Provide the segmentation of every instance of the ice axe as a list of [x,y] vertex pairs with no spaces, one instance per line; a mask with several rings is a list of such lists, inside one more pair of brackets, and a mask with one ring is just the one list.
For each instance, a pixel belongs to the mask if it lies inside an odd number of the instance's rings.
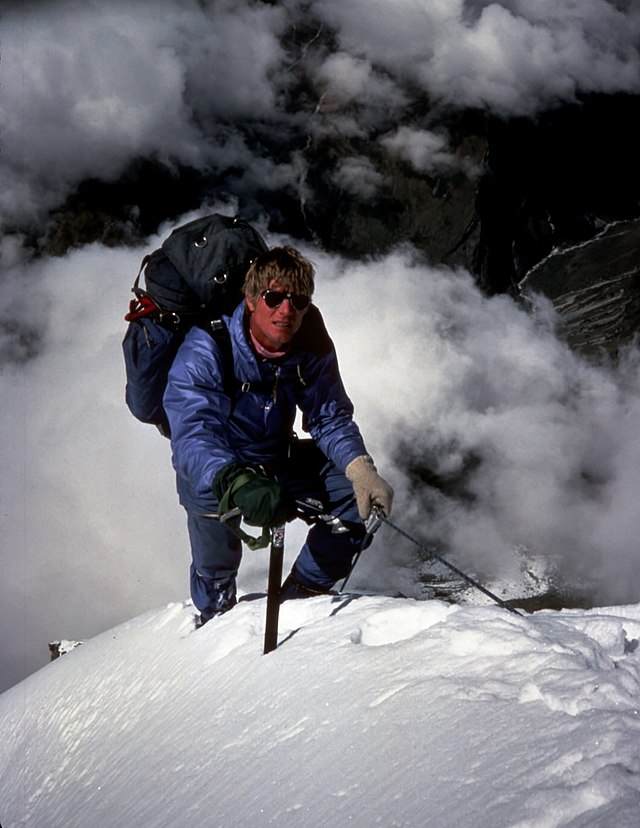
[[221,522],[225,523],[231,531],[252,549],[256,550],[270,546],[267,591],[267,602],[263,654],[267,654],[277,648],[277,643],[281,584],[283,567],[285,530],[285,522],[269,528],[263,527],[261,537],[253,537],[229,520],[241,516],[240,509],[236,507],[218,516]]
[[[263,654],[268,654],[277,648],[279,613],[284,553],[285,523],[270,528],[270,547],[267,592],[267,603]],[[321,502],[310,498],[296,501],[296,516],[300,517],[309,524],[323,523],[331,527],[331,532],[340,533],[349,531],[337,517],[325,512]]]
[[267,603],[263,654],[268,654],[277,648],[278,628],[280,601],[280,593],[282,578],[284,551],[285,525],[284,523],[270,529],[270,548],[267,593]]

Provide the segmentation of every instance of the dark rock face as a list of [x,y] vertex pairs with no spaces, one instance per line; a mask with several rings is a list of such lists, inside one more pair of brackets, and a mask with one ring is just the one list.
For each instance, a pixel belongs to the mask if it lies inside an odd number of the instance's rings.
[[[318,104],[319,92],[303,81],[290,94],[287,109],[298,113],[292,122],[257,123],[233,124],[256,157],[268,157],[278,164],[298,163],[301,182],[276,188],[248,186],[243,169],[196,169],[164,165],[152,159],[136,159],[117,182],[86,181],[51,218],[45,252],[58,256],[70,248],[98,240],[108,245],[130,244],[155,231],[159,223],[201,206],[208,200],[233,199],[249,220],[268,215],[271,230],[316,243],[320,248],[353,258],[381,255],[399,244],[412,243],[430,264],[465,267],[485,292],[520,295],[520,286],[548,294],[565,317],[568,340],[576,347],[606,347],[610,352],[629,340],[637,326],[637,263],[632,226],[600,235],[605,226],[640,218],[639,96],[588,96],[575,105],[566,105],[533,118],[502,121],[479,112],[442,113],[425,106],[402,113],[402,124],[416,130],[442,131],[447,136],[449,157],[461,163],[424,173],[385,147],[384,137],[400,125],[389,116],[370,126],[368,134],[347,135],[340,132],[340,119],[354,114],[338,105]],[[371,170],[377,184],[370,192],[346,184],[339,170],[354,159]],[[607,275],[603,278],[592,256],[607,258]],[[585,282],[576,295],[577,269]],[[592,239],[596,245],[583,252],[579,246]],[[566,284],[568,266],[571,272],[571,287]],[[555,251],[572,247],[559,258]],[[591,326],[583,321],[595,312]]]
[[[305,219],[312,236],[325,248],[350,258],[380,255],[400,244],[410,243],[423,253],[430,263],[469,266],[474,256],[473,246],[464,247],[471,229],[476,223],[476,190],[487,147],[484,122],[473,114],[454,117],[448,125],[450,136],[449,154],[460,161],[460,168],[427,173],[421,172],[381,146],[379,138],[384,138],[384,131],[374,133],[369,141],[324,138],[311,143],[305,153],[307,172],[305,180],[309,193],[305,203]],[[342,162],[355,157],[367,160],[380,178],[380,185],[374,194],[360,194],[343,186],[336,172]],[[407,123],[418,128],[428,128],[421,117]],[[472,175],[464,168],[474,170]]]
[[551,300],[562,319],[561,331],[571,346],[584,351],[606,350],[613,353],[631,341],[640,329],[640,220],[612,224],[592,239],[577,245],[554,251],[530,271],[520,284],[521,294],[535,304],[535,293],[541,293]]
[[63,255],[68,249],[99,241],[107,246],[120,246],[135,242],[156,231],[162,221],[176,217],[197,205],[204,197],[205,182],[201,172],[187,168],[170,169],[152,159],[135,159],[117,181],[85,180],[51,217],[50,227],[46,237],[46,252],[50,255]]
[[403,241],[413,243],[432,264],[461,265],[471,272],[486,293],[509,293],[516,297],[538,291],[550,297],[564,321],[562,328],[571,346],[585,350],[604,349],[613,354],[632,339],[640,324],[639,296],[640,240],[634,219],[640,216],[640,166],[635,148],[640,144],[640,97],[622,96],[591,96],[578,104],[543,113],[537,120],[498,121],[471,113],[453,118],[448,124],[452,137],[450,150],[483,170],[477,178],[460,173],[426,176],[376,150],[368,155],[387,183],[376,199],[353,198],[328,182],[326,172],[335,167],[337,157],[350,151],[344,147],[311,147],[312,162],[322,171],[311,177],[313,195],[306,210],[308,224],[324,246],[348,256],[376,255]]
[[595,96],[585,97],[582,102],[543,113],[537,120],[494,121],[489,125],[486,171],[479,185],[477,209],[482,231],[477,262],[473,271],[487,291],[513,291],[528,271],[557,247],[581,242],[594,237],[608,223],[640,217],[640,164],[634,149],[640,139],[640,99],[636,96]]
[[50,661],[53,661],[61,657],[82,644],[83,642],[79,641],[67,640],[63,639],[50,642],[49,645],[50,657]]

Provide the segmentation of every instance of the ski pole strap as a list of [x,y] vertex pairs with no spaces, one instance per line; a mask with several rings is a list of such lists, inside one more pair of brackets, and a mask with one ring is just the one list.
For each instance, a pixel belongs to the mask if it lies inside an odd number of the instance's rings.
[[[240,488],[255,478],[255,472],[248,469],[237,474],[233,479],[231,483],[224,492],[219,503],[219,514],[221,519],[232,516],[231,513],[234,509],[233,497]],[[240,514],[239,510],[235,510],[235,515]]]
[[397,532],[415,545],[428,556],[437,560],[461,577],[477,589],[490,598],[499,605],[512,613],[522,617],[526,617],[508,602],[502,599],[483,586],[477,581],[449,562],[435,551],[419,541],[397,525],[388,518],[379,510],[380,517],[381,521],[387,524]]
[[253,536],[244,531],[239,524],[230,522],[228,518],[236,515],[222,516],[218,519],[227,526],[227,528],[252,550],[257,550],[266,548],[270,542],[270,535],[268,527],[262,527],[262,534],[258,537]]

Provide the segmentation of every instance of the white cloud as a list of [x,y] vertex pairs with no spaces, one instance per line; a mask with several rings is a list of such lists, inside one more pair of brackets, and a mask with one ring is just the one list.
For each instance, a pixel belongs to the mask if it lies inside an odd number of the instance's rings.
[[[361,137],[392,114],[398,120],[406,106],[424,95],[453,107],[478,106],[506,115],[532,112],[583,91],[640,91],[640,13],[637,4],[601,0],[524,3],[512,0],[495,3],[431,2],[364,0],[316,0],[309,9],[296,0],[275,6],[261,3],[162,0],[156,3],[92,2],[53,0],[46,3],[5,3],[3,10],[3,140],[0,212],[8,223],[31,218],[61,201],[85,176],[116,177],[134,157],[156,157],[201,167],[227,164],[230,143],[243,143],[237,125],[253,121],[272,126],[275,139],[311,119],[312,112],[291,112],[284,107],[287,90],[305,74],[311,78],[319,99],[358,106],[348,114],[305,125],[311,131],[331,128]],[[281,41],[312,13],[326,26],[335,26],[339,50],[321,57],[309,44],[295,60]],[[251,181],[261,176],[264,151],[246,149],[238,161]],[[289,174],[290,159],[282,157],[283,173],[270,172],[272,187]]]
[[347,158],[340,162],[333,176],[336,185],[349,193],[366,198],[372,197],[377,193],[384,182],[384,176],[379,172],[368,158],[359,156]]
[[471,166],[462,158],[457,157],[449,150],[447,137],[443,134],[406,126],[400,126],[391,134],[387,135],[380,139],[380,144],[388,150],[402,159],[410,163],[417,171],[429,174],[437,172],[450,171],[467,167],[471,173]]
[[[397,518],[446,543],[457,560],[491,574],[511,561],[517,545],[557,561],[567,579],[597,578],[603,600],[637,600],[640,580],[636,575],[634,533],[640,530],[633,501],[637,496],[640,441],[640,387],[637,370],[640,356],[636,350],[615,370],[589,363],[557,340],[551,325],[534,320],[507,297],[484,298],[468,275],[418,266],[401,253],[373,263],[338,266],[333,283],[319,282],[319,302],[327,311],[365,435],[380,466],[391,473],[398,491]],[[433,473],[452,481],[473,460],[465,475],[466,497],[461,499],[421,489],[415,500],[410,496],[401,458],[421,460]],[[405,453],[396,454],[399,443],[405,444]]]
[[343,103],[353,102],[366,107],[377,107],[398,108],[404,106],[407,101],[406,95],[392,80],[376,71],[368,60],[356,57],[342,51],[329,55],[317,71],[316,79],[324,93],[331,99]]
[[3,13],[3,76],[2,99],[4,118],[2,165],[8,182],[0,198],[0,209],[8,220],[29,216],[57,202],[82,179],[91,176],[109,179],[118,175],[132,158],[151,156],[201,167],[211,162],[219,150],[218,121],[242,117],[267,118],[276,112],[276,89],[269,76],[284,58],[276,36],[283,24],[283,12],[262,5],[238,7],[230,2],[203,7],[197,3],[164,2],[155,4],[95,3],[64,0]]
[[339,29],[341,48],[386,69],[395,78],[404,78],[420,85],[428,94],[449,105],[485,107],[505,115],[531,114],[558,100],[571,100],[577,91],[636,92],[640,91],[640,12],[636,4],[589,0],[585,4],[567,0],[530,3],[519,0],[417,3],[412,0],[400,0],[391,4],[376,0],[354,0],[347,5],[336,0],[319,0],[313,5],[317,14]]

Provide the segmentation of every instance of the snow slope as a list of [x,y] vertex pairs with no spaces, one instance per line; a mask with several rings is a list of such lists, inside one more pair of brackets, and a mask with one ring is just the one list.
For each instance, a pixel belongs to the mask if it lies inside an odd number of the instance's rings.
[[495,606],[477,607],[381,596],[316,598],[282,605],[279,649],[263,657],[264,595],[245,595],[234,611],[195,631],[191,605],[178,603],[153,611],[91,639],[0,696],[0,821],[3,827],[27,826],[39,828],[228,826],[492,826],[638,827],[640,820],[640,605],[585,611],[542,612],[522,618]]

